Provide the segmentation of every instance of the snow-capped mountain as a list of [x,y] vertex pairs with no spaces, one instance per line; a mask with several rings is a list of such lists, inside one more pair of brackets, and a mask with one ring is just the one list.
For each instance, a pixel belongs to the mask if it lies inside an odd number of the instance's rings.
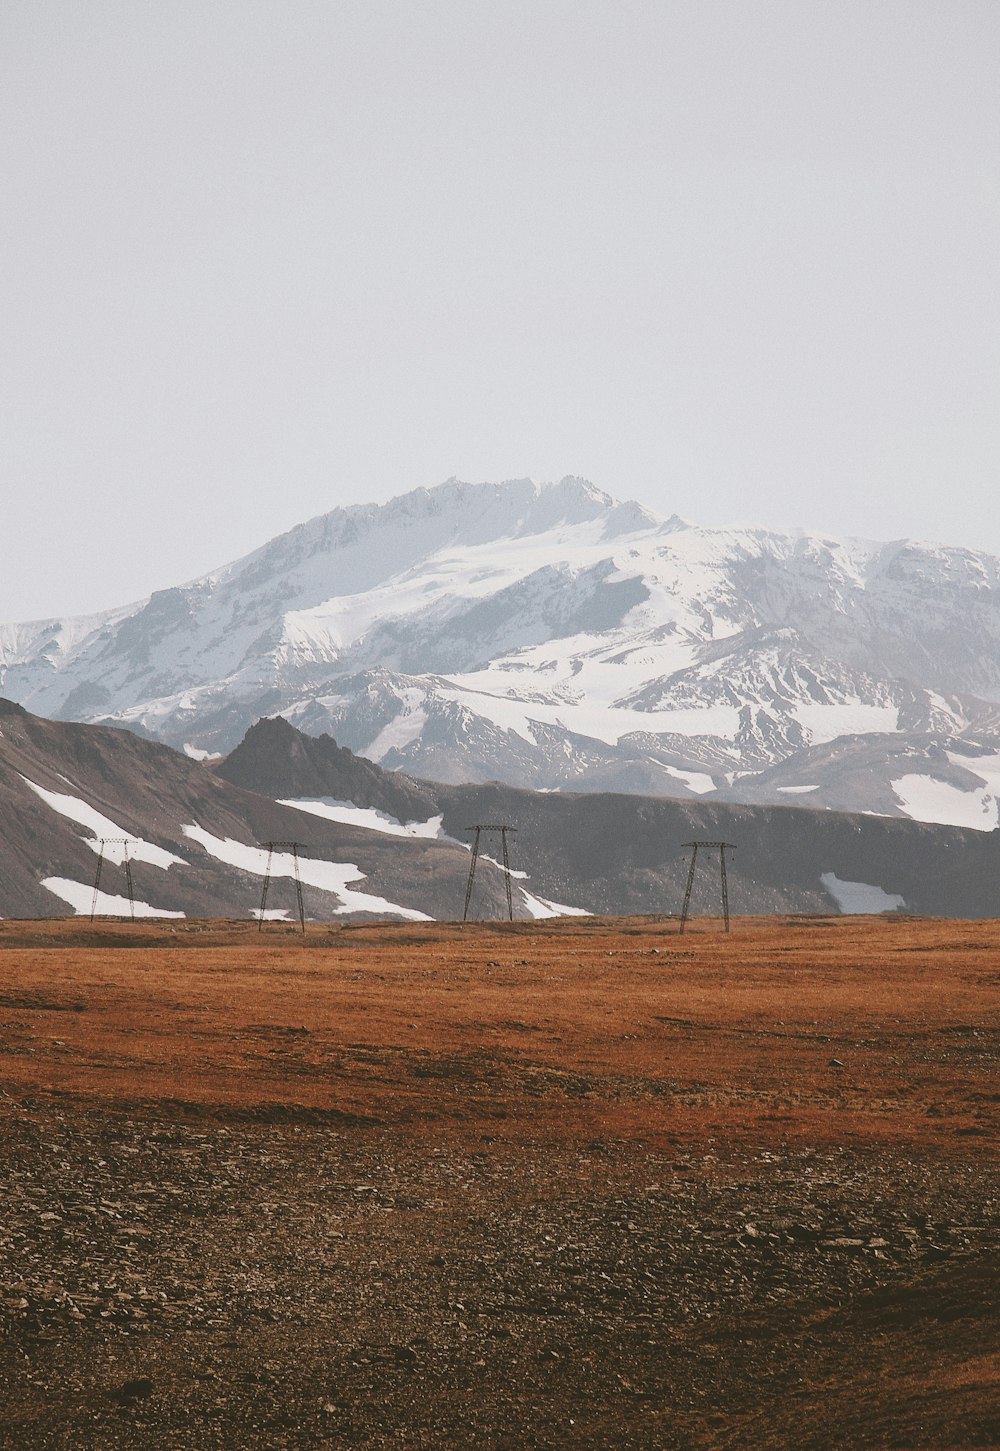
[[281,714],[309,733],[330,732],[343,744],[384,765],[442,782],[500,780],[539,789],[624,790],[672,796],[854,808],[990,829],[997,825],[1000,784],[1000,560],[970,550],[899,542],[884,544],[751,529],[707,530],[612,499],[581,479],[557,483],[447,484],[375,505],[333,510],[209,576],[101,616],[0,627],[1,692],[49,718],[123,724],[194,753],[228,751],[257,717]]

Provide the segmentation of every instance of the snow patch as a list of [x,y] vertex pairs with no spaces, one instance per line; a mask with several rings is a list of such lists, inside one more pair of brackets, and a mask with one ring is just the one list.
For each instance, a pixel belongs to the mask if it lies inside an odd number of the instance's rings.
[[375,808],[362,808],[349,801],[344,801],[326,798],[303,798],[279,799],[278,803],[335,822],[385,834],[415,838],[441,839],[445,836],[442,827],[443,815],[438,815],[423,822],[413,821],[404,824],[398,819]]
[[802,785],[780,786],[775,789],[784,794],[800,794],[813,792],[821,788],[817,783],[816,785]]
[[588,916],[592,914],[583,909],[551,901],[534,895],[522,888],[522,897],[525,906],[533,918],[540,919],[564,916]]
[[841,880],[833,872],[821,873],[820,882],[834,898],[840,911],[849,915],[866,915],[883,913],[905,907],[904,897],[887,893],[876,885]]
[[[127,897],[98,891],[95,912],[101,916],[180,918],[185,917],[185,913],[156,907],[144,901],[135,900],[131,905]],[[51,877],[43,880],[41,885],[72,907],[76,915],[90,915],[94,901],[93,886],[60,877]]]
[[263,848],[245,845],[230,838],[220,839],[193,823],[181,827],[184,834],[203,847],[208,854],[237,869],[262,877],[270,870],[271,877],[294,877],[297,860],[299,877],[302,883],[339,897],[341,905],[334,909],[334,915],[357,912],[396,916],[415,921],[432,921],[428,915],[393,903],[384,898],[352,889],[347,883],[364,880],[364,875],[354,864],[333,862],[301,856],[294,858],[292,853],[276,851],[270,854]]
[[661,761],[657,763],[671,776],[681,781],[691,791],[696,794],[705,794],[713,791],[717,788],[710,774],[679,769]]
[[946,755],[952,764],[968,771],[979,778],[993,792],[1000,797],[1000,754],[994,753],[976,756],[972,756],[949,750]]
[[[930,776],[909,774],[889,782],[904,812],[913,820],[950,825],[984,831],[992,831],[998,825],[998,808],[996,796],[984,789],[965,790]],[[967,759],[962,758],[962,764],[967,766]]]
[[142,839],[134,837],[126,830],[76,796],[46,790],[22,775],[27,785],[56,812],[94,832],[94,838],[81,838],[96,852],[101,852],[100,839],[108,840],[104,850],[105,859],[119,865],[125,859],[126,846],[106,839],[115,837],[128,838],[127,854],[132,861],[142,862],[167,870],[172,864],[185,865],[183,859],[168,851]]

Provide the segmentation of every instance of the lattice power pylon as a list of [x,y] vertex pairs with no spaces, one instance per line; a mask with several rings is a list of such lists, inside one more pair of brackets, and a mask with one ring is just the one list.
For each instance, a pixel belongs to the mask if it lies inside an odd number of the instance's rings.
[[303,844],[296,841],[268,841],[259,844],[262,849],[266,848],[268,854],[263,883],[259,921],[259,931],[263,931],[267,898],[271,876],[273,853],[277,851],[290,851],[293,859],[293,875],[295,883],[298,912],[301,930],[305,935],[305,925],[303,895],[299,867],[299,847]]
[[123,850],[123,862],[131,921],[135,920],[133,881],[128,847],[137,845],[137,839],[125,837],[114,838],[100,838],[98,856],[93,893],[90,920],[94,921],[96,914],[106,846],[121,846]]
[[736,849],[735,845],[722,841],[701,840],[684,843],[685,848],[690,848],[692,852],[681,916],[679,932],[683,934],[687,922],[699,848],[718,849],[719,853],[722,902],[725,932],[730,932],[730,926],[727,875],[725,855],[726,851]]
[[465,828],[470,832],[474,832],[470,869],[464,904],[463,922],[467,920],[471,901],[476,868],[479,856],[481,833],[486,832],[500,833],[502,860],[509,920],[513,921],[511,879],[507,841],[507,835],[515,832],[516,828],[504,823],[481,823]]

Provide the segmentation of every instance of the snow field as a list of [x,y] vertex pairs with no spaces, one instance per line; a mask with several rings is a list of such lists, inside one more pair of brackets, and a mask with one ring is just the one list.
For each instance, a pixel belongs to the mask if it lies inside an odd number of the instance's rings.
[[[997,796],[985,789],[964,790],[947,782],[928,776],[917,774],[907,774],[890,782],[904,813],[914,820],[944,824],[991,832],[998,824]],[[960,764],[972,770],[967,758],[957,758]]]

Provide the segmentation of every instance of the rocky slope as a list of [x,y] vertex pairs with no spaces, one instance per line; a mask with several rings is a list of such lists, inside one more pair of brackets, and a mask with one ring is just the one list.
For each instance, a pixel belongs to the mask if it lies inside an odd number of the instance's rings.
[[[122,730],[45,721],[4,700],[0,705],[0,917],[36,917],[91,913],[101,840],[105,841],[97,915],[130,915],[122,838],[127,838],[136,916],[253,916],[260,908],[269,841],[302,841],[300,871],[306,915],[320,919],[454,917],[462,905],[469,858],[464,846],[429,836],[391,836],[309,816],[224,781],[180,753]],[[267,912],[281,919],[297,916],[293,861],[288,849],[273,854]],[[480,884],[484,903],[498,916],[503,899],[501,874],[487,865]]]
[[450,483],[378,505],[339,509],[305,524],[211,575],[102,616],[0,627],[3,692],[34,710],[58,719],[117,723],[196,753],[230,751],[256,718],[280,713],[313,735],[331,730],[342,744],[385,766],[445,782],[499,780],[546,790],[627,791],[676,797],[775,803],[802,794],[814,806],[861,809],[988,830],[997,825],[1000,788],[1000,561],[974,551],[901,542],[880,544],[751,530],[706,531],[614,499],[571,477],[556,485]]
[[[393,822],[377,819],[375,811],[404,822],[413,809],[440,817],[443,832],[466,841],[470,824],[508,822],[517,828],[511,846],[514,869],[526,873],[531,892],[581,910],[602,914],[678,911],[683,897],[688,857],[684,844],[694,839],[728,841],[738,849],[728,857],[730,898],[734,912],[902,910],[956,916],[1000,915],[1000,834],[798,807],[743,806],[709,801],[688,802],[623,794],[532,792],[494,783],[455,786],[415,781],[360,761],[328,737],[309,738],[281,719],[260,721],[216,771],[225,781],[353,822],[367,821],[375,830],[393,829]],[[719,912],[718,856],[701,857],[692,903],[694,911]]]
[[[461,917],[469,868],[470,825],[510,822],[514,915],[524,918],[564,913],[668,913],[680,909],[686,873],[685,843],[693,838],[730,841],[730,897],[734,912],[903,910],[950,915],[1000,915],[1000,835],[863,815],[602,793],[533,793],[494,783],[455,786],[421,781],[376,766],[325,737],[311,738],[280,719],[258,722],[235,752],[214,768],[124,730],[41,720],[8,701],[0,704],[0,917],[88,914],[93,906],[97,861],[104,842],[98,914],[128,915],[125,837],[138,915],[252,916],[260,907],[268,841],[299,842],[305,913],[313,919],[384,917]],[[495,834],[484,838],[471,915],[496,918],[507,912]],[[286,846],[272,856],[268,910],[283,919],[295,915],[294,862]],[[693,911],[719,909],[717,861],[707,857],[696,879]]]

